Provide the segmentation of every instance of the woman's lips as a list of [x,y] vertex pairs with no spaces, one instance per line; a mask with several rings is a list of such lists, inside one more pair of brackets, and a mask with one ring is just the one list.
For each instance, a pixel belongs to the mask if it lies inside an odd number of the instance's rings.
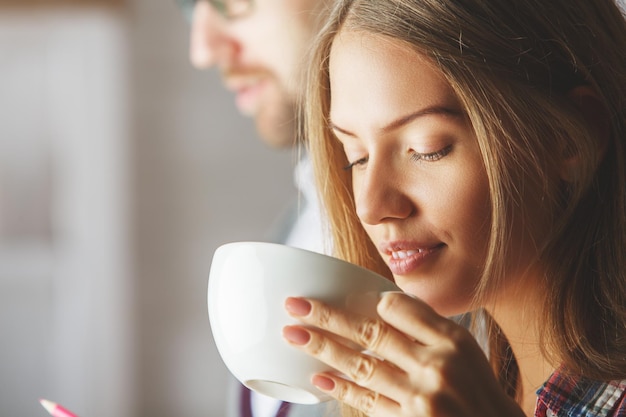
[[406,275],[418,269],[436,256],[446,245],[442,243],[437,245],[420,247],[415,246],[411,248],[402,248],[391,246],[385,249],[383,253],[387,254],[387,263],[391,271],[395,275]]

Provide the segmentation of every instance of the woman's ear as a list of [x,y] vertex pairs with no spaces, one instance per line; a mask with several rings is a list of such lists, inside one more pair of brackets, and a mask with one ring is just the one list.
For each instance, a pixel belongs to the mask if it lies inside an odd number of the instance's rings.
[[[611,131],[609,114],[598,94],[592,87],[586,85],[582,85],[573,88],[567,93],[567,97],[570,101],[579,111],[585,122],[595,133],[597,152],[597,156],[596,165],[603,158],[609,141]],[[576,174],[580,160],[578,155],[570,155],[565,158],[561,170],[561,178],[566,181],[570,182],[575,180]]]

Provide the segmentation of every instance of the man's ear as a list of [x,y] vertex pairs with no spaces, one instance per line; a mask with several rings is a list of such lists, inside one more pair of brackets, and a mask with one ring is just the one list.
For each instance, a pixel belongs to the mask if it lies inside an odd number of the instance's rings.
[[[609,114],[598,94],[592,87],[586,85],[582,85],[573,88],[567,93],[567,97],[570,101],[579,111],[587,125],[595,132],[594,136],[596,140],[597,152],[597,158],[596,163],[597,165],[604,156],[610,136],[611,131]],[[569,155],[564,160],[561,169],[561,178],[566,181],[570,182],[575,179],[578,166],[580,162],[579,155]]]

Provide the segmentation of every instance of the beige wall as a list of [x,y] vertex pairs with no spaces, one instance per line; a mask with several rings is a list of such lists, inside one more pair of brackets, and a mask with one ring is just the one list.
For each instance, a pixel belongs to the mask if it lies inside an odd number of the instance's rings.
[[0,7],[4,10],[12,9],[16,10],[33,9],[47,9],[66,6],[74,8],[91,8],[95,7],[116,8],[120,9],[125,7],[129,1],[127,0],[0,0]]

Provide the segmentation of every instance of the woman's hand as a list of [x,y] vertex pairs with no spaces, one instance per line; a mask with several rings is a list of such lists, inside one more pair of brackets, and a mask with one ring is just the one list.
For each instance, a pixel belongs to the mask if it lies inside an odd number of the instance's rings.
[[[314,385],[335,398],[371,416],[449,416],[454,417],[525,416],[516,404],[500,388],[482,351],[471,334],[463,327],[437,314],[425,303],[401,293],[386,293],[377,306],[381,320],[368,318],[330,307],[316,300],[290,297],[286,302],[286,310],[308,326],[286,326],[283,335],[293,345],[337,369],[343,376],[331,373],[318,374],[313,377]],[[357,350],[340,338],[348,339],[374,355]]]

